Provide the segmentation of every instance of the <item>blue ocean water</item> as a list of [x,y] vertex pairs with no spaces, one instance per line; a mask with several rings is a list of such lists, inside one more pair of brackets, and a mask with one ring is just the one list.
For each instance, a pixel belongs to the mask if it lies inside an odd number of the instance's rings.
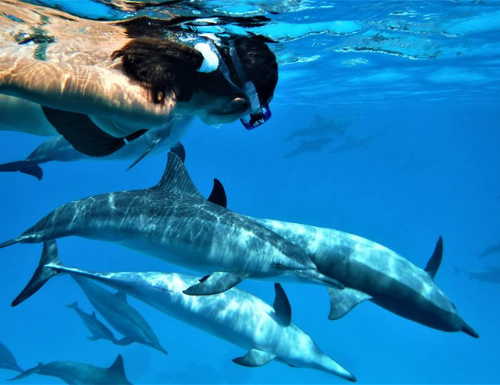
[[[357,376],[359,383],[500,383],[499,284],[470,280],[467,275],[455,273],[454,267],[475,272],[500,265],[500,253],[478,258],[483,249],[500,242],[500,12],[498,1],[300,1],[174,2],[134,9],[134,3],[75,1],[36,1],[90,19],[121,20],[143,15],[162,18],[170,11],[180,15],[213,19],[194,26],[200,33],[219,31],[262,34],[278,42],[270,45],[280,64],[280,79],[271,106],[274,117],[262,127],[249,133],[238,122],[214,129],[196,120],[183,142],[187,152],[186,166],[198,189],[208,197],[214,176],[224,183],[230,210],[256,217],[271,218],[337,229],[365,237],[391,248],[418,266],[424,268],[440,234],[444,240],[444,259],[435,281],[454,302],[465,320],[480,333],[480,338],[434,330],[395,315],[370,303],[363,303],[340,321],[328,321],[329,301],[324,287],[284,284],[293,309],[293,322],[310,335],[322,350]],[[22,305],[12,309],[9,304],[31,277],[41,253],[41,245],[16,245],[0,251],[0,341],[10,348],[22,368],[62,359],[109,367],[118,353],[123,353],[128,380],[134,383],[340,383],[344,380],[309,369],[296,369],[274,362],[256,369],[237,366],[230,360],[247,353],[240,348],[184,324],[132,299],[128,300],[147,318],[169,355],[135,344],[121,348],[106,341],[87,341],[88,332],[74,312],[64,306],[77,300],[84,311],[91,312],[89,301],[69,277],[55,278]],[[51,163],[44,165],[43,181],[18,173],[0,174],[0,240],[15,237],[57,206],[72,200],[104,192],[146,188],[158,182],[167,161],[165,154],[145,159],[127,173],[128,162],[97,162]],[[76,238],[59,239],[60,259],[68,265],[99,271],[179,271],[183,269],[114,245]],[[46,138],[1,131],[0,163],[22,159]],[[239,286],[272,303],[275,291],[269,282],[245,281]],[[268,17],[265,23],[243,27],[235,22],[223,24],[220,15],[235,17]],[[31,376],[23,383],[60,383],[56,378]],[[16,373],[1,370],[1,383]]]

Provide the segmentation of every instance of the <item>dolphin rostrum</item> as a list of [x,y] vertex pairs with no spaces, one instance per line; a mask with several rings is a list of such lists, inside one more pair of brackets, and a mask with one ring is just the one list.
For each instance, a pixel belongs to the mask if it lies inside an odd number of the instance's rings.
[[138,138],[130,142],[125,146],[112,154],[102,157],[92,157],[84,154],[76,150],[62,135],[56,136],[44,142],[35,149],[27,158],[23,160],[0,164],[0,172],[19,172],[34,176],[41,181],[43,175],[43,171],[39,165],[52,161],[69,162],[84,160],[135,160],[129,167],[128,170],[134,166],[148,154],[156,154],[164,151],[175,145],[188,128],[192,118],[182,118],[176,117],[163,127],[154,129],[148,130]]
[[140,313],[129,304],[124,293],[119,291],[115,294],[111,293],[95,283],[89,280],[79,276],[71,276],[82,289],[92,305],[113,328],[125,336],[123,339],[112,341],[118,345],[127,345],[135,342],[155,348],[165,354],[169,354],[160,344],[158,338],[148,323]]
[[74,201],[57,208],[20,236],[0,244],[0,248],[17,243],[36,243],[68,236],[78,236],[98,240],[114,242],[187,268],[210,274],[200,282],[185,290],[191,295],[208,295],[222,292],[238,284],[246,278],[269,279],[278,276],[280,281],[302,281],[314,282],[342,288],[338,282],[319,273],[314,264],[304,250],[265,227],[248,218],[206,200],[195,187],[179,157],[170,151],[167,167],[161,180],[156,186],[147,189],[103,194]]
[[4,369],[16,371],[21,372],[23,372],[23,369],[18,365],[16,360],[14,356],[11,352],[4,344],[0,342],[0,369]]
[[116,342],[117,341],[110,329],[97,319],[95,312],[88,314],[79,308],[77,302],[75,302],[66,306],[69,308],[74,309],[81,319],[87,328],[92,334],[91,336],[87,337],[89,340],[94,341],[101,339],[108,340],[112,342]]
[[[478,334],[462,319],[453,303],[433,281],[441,262],[443,251],[443,242],[441,236],[426,267],[423,271],[395,252],[377,243],[355,235],[331,229],[267,219],[251,218],[307,251],[319,272],[338,281],[346,287],[343,291],[327,288],[331,301],[330,319],[340,319],[362,301],[368,300],[396,314],[429,327],[448,332],[461,331],[477,339]],[[214,187],[209,200],[223,206],[227,206],[227,198],[222,184],[215,178]]]
[[191,296],[184,294],[185,289],[196,284],[200,278],[184,274],[149,272],[133,272],[99,273],[64,266],[59,260],[55,241],[46,241],[44,245],[39,265],[30,281],[11,305],[16,306],[35,293],[52,277],[61,273],[90,278],[127,294],[175,318],[248,350],[245,356],[233,359],[234,363],[251,367],[262,366],[274,359],[294,367],[310,368],[326,372],[354,382],[355,377],[320,350],[311,338],[291,322],[291,308],[285,293],[279,284],[275,284],[276,296],[274,308],[248,292],[234,288],[222,293],[209,296]]
[[87,364],[77,362],[65,361],[56,361],[46,364],[39,363],[36,367],[27,370],[10,380],[20,380],[32,374],[37,374],[41,375],[57,377],[68,384],[119,384],[131,384],[127,379],[125,373],[122,355],[118,355],[114,363],[108,368],[102,368]]

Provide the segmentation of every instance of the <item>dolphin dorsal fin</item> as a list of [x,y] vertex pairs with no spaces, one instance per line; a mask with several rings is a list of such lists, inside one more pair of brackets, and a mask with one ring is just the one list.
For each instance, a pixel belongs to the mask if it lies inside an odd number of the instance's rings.
[[162,191],[187,195],[190,195],[202,198],[202,196],[193,183],[186,170],[184,165],[179,157],[172,152],[169,152],[167,166],[163,175],[159,183],[154,188]]
[[441,236],[440,236],[435,247],[435,249],[424,270],[428,273],[433,280],[440,266],[442,260],[443,250],[443,240]]
[[97,319],[96,316],[96,314],[94,310],[91,315],[91,319],[92,317],[95,321]]
[[122,301],[127,302],[127,298],[125,293],[121,291],[119,291],[115,293],[116,298]]
[[212,191],[208,199],[209,202],[213,203],[222,207],[227,208],[227,197],[225,191],[225,190],[222,184],[218,179],[214,178],[214,183]]
[[113,372],[119,375],[124,378],[126,377],[125,374],[124,364],[122,355],[120,354],[119,353],[115,361],[114,362],[108,369],[109,372]]
[[273,302],[273,307],[277,316],[278,316],[285,326],[289,326],[291,323],[291,306],[284,290],[278,282],[274,284],[276,294],[274,304]]

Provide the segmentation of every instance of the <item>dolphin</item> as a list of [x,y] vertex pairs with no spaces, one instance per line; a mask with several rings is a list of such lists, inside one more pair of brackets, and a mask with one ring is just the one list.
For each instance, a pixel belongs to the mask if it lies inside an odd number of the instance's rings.
[[75,302],[66,306],[69,308],[74,309],[81,319],[85,325],[92,334],[91,336],[87,337],[89,340],[93,341],[101,339],[109,340],[112,342],[116,342],[116,339],[112,332],[100,321],[97,318],[95,312],[91,314],[86,313],[78,307],[78,303]]
[[264,365],[274,359],[294,367],[310,368],[326,372],[354,382],[355,377],[320,350],[311,338],[291,322],[291,308],[285,292],[279,284],[275,284],[276,297],[273,308],[260,299],[245,291],[235,288],[230,289],[222,293],[209,296],[191,296],[184,294],[186,289],[196,284],[201,278],[183,274],[151,272],[128,272],[106,273],[93,272],[64,266],[59,259],[56,241],[46,241],[44,245],[39,265],[30,281],[16,299],[12,302],[12,306],[17,306],[36,292],[52,277],[62,273],[88,278],[107,285],[139,300],[174,318],[198,328],[249,351],[246,355],[232,360],[236,363],[244,366],[255,367]]
[[319,138],[321,139],[305,140],[300,138],[300,144],[294,149],[284,155],[283,158],[290,158],[294,157],[308,153],[314,153],[321,152],[325,146],[335,141],[334,139],[330,138]]
[[456,267],[454,267],[456,274],[463,274],[468,276],[472,280],[476,280],[480,282],[500,283],[500,266],[492,266],[485,269],[472,271],[467,270],[463,270]]
[[126,337],[121,340],[114,340],[113,343],[120,345],[127,345],[135,342],[155,348],[165,354],[169,354],[160,344],[158,338],[148,323],[140,313],[129,304],[124,293],[119,291],[115,294],[111,293],[98,285],[80,276],[71,276],[82,289],[92,305],[113,328]]
[[361,148],[366,149],[370,146],[373,141],[383,136],[379,134],[373,134],[371,135],[367,135],[362,137],[358,137],[346,136],[344,143],[338,146],[333,148],[328,151],[329,154],[335,154],[339,153],[353,150]]
[[68,384],[131,384],[127,379],[125,373],[122,355],[118,355],[114,363],[108,368],[102,368],[78,362],[64,361],[56,361],[46,364],[39,363],[36,367],[27,370],[10,380],[20,380],[35,373],[41,375],[57,377]]
[[482,258],[493,254],[500,253],[500,243],[499,243],[492,245],[484,249],[478,256]]
[[[441,263],[443,251],[443,241],[440,237],[425,270],[418,268],[409,261],[388,248],[362,237],[336,230],[274,220],[248,217],[261,224],[302,248],[309,254],[320,273],[339,281],[345,287],[344,291],[327,288],[331,302],[331,310],[328,318],[334,320],[343,317],[359,303],[368,300],[398,315],[429,327],[448,332],[461,331],[477,339],[478,334],[462,319],[453,303],[435,283],[434,278]],[[227,198],[222,184],[215,178],[214,187],[209,200],[216,204],[227,206]]]
[[23,372],[23,369],[18,365],[16,360],[14,356],[10,351],[4,344],[0,342],[0,369],[15,370],[13,371]]
[[76,236],[117,243],[181,266],[208,274],[202,281],[185,290],[191,295],[208,295],[222,292],[238,284],[246,278],[268,279],[280,276],[279,281],[290,281],[318,283],[343,288],[338,282],[319,273],[314,264],[304,250],[252,220],[206,200],[195,187],[178,156],[170,151],[166,169],[160,182],[152,188],[103,194],[81,199],[61,206],[43,218],[20,236],[0,244],[0,248],[19,243],[36,243],[68,236]]
[[358,118],[346,118],[342,119],[332,118],[325,118],[320,115],[316,115],[314,122],[301,129],[293,131],[284,141],[289,141],[295,138],[312,137],[323,137],[327,136],[340,137],[345,134],[347,128],[360,119]]
[[70,162],[84,160],[134,160],[127,170],[129,170],[134,166],[148,154],[157,154],[166,150],[175,145],[188,128],[192,120],[192,117],[176,117],[166,126],[159,128],[148,130],[142,135],[119,150],[109,155],[102,157],[92,157],[84,154],[76,150],[62,135],[56,136],[44,142],[35,149],[27,158],[23,160],[0,164],[0,172],[14,172],[18,171],[35,177],[40,181],[43,176],[43,169],[38,165],[54,161],[63,162]]

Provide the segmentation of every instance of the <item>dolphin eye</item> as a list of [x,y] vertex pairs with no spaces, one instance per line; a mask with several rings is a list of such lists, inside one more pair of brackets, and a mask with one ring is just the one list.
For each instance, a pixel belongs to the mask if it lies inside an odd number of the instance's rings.
[[284,265],[282,263],[278,262],[277,262],[275,264],[274,262],[274,267],[278,269],[280,269],[284,268]]

